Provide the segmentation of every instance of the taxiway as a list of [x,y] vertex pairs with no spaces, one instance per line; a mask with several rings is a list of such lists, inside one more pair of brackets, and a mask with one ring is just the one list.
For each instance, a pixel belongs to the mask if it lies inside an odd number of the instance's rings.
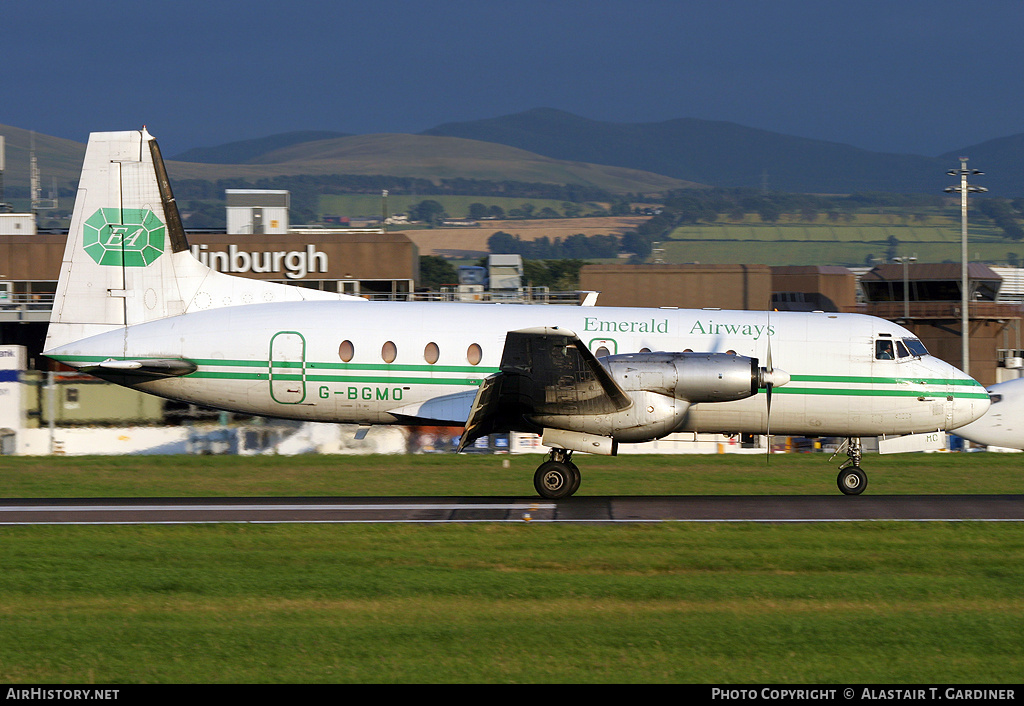
[[942,495],[824,496],[656,496],[574,497],[554,502],[538,498],[490,497],[205,498],[79,499],[0,499],[0,525],[45,524],[185,524],[208,523],[434,523],[457,522],[539,522],[612,523],[681,521],[686,522],[753,522],[770,523],[886,521],[1024,521],[1024,495]]

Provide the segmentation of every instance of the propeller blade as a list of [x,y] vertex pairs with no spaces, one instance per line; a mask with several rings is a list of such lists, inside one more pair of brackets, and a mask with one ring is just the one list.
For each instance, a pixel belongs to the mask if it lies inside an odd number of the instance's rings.
[[767,338],[767,360],[766,403],[766,433],[768,446],[766,456],[766,464],[770,459],[772,447],[771,424],[771,409],[772,395],[774,384],[774,370],[772,356],[770,317],[771,307],[771,301],[769,301],[766,316],[766,327],[765,331]]

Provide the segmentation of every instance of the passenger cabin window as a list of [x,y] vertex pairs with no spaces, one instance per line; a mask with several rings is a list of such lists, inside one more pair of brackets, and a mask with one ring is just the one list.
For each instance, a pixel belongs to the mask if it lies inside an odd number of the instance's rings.
[[610,352],[608,348],[604,346],[599,346],[594,354],[598,358],[610,356]]
[[354,356],[354,344],[349,340],[344,340],[339,346],[339,358],[344,362],[350,362]]
[[879,360],[893,360],[895,357],[893,353],[893,342],[890,340],[878,340],[876,343],[876,348],[875,357]]
[[482,350],[479,344],[474,343],[469,346],[467,353],[467,360],[472,365],[478,365],[482,359]]
[[434,364],[439,360],[439,348],[437,344],[433,342],[429,342],[424,349],[424,358],[427,363]]
[[397,356],[397,349],[396,344],[391,341],[386,341],[382,348],[381,355],[383,360],[387,363],[393,363]]

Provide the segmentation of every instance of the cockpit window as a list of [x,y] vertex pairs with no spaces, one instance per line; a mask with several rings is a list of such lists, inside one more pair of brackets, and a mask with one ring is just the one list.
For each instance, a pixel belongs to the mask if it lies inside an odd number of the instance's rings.
[[896,345],[897,357],[901,359],[905,358],[910,356],[908,349],[902,341],[896,341]]
[[991,403],[996,404],[994,403],[999,403],[1002,399],[1002,395],[1000,394],[991,394],[989,395]]
[[903,340],[912,355],[917,356],[923,356],[928,355],[928,351],[922,342],[916,338],[904,338]]
[[894,360],[893,347],[893,342],[890,340],[876,340],[876,348],[875,357],[879,360]]

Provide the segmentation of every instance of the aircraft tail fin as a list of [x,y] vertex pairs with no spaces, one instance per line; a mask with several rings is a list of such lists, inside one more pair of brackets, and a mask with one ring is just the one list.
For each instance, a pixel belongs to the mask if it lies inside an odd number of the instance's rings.
[[155,139],[145,130],[93,133],[89,139],[47,335],[46,351],[113,329],[205,309],[244,304],[307,299],[337,299],[354,297],[222,274],[200,263],[191,253],[161,154]]

